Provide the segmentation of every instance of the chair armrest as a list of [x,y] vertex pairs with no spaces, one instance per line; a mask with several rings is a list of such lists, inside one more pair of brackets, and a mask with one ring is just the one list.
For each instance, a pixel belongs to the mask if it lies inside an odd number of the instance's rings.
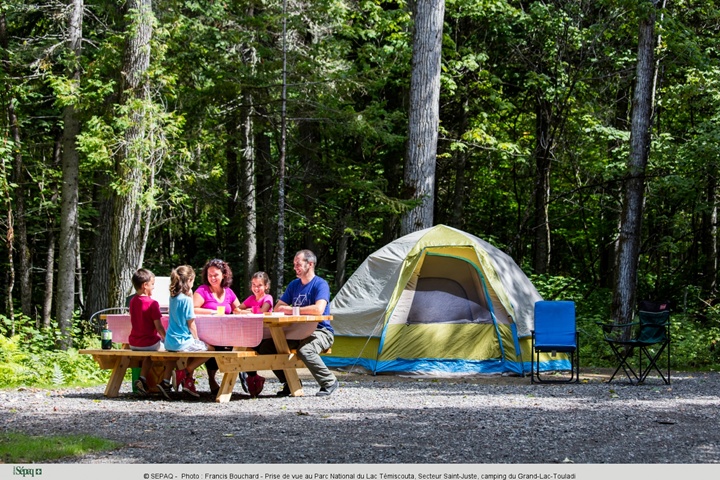
[[626,328],[639,325],[639,322],[623,323],[617,323],[599,322],[595,322],[597,325],[604,329],[609,328],[609,329],[618,328]]
[[605,341],[617,341],[621,339],[626,340],[632,337],[632,332],[635,327],[639,326],[639,322],[623,323],[594,322],[603,330]]

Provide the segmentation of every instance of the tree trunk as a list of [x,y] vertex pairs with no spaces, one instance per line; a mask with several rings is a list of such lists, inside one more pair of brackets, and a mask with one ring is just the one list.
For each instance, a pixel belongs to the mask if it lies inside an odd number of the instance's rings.
[[349,215],[346,214],[341,217],[339,226],[340,236],[337,247],[336,260],[336,265],[335,286],[338,291],[342,288],[346,280],[346,270],[348,251],[350,236],[346,231]]
[[445,4],[444,0],[418,0],[414,7],[414,22],[413,49],[408,126],[408,144],[405,162],[404,181],[405,196],[418,201],[418,205],[403,215],[401,222],[401,236],[432,226],[434,217],[434,192],[439,116],[440,76],[443,26]]
[[[45,288],[40,325],[37,327],[50,328],[51,322],[54,290],[54,276],[56,241],[56,221],[51,211],[48,211],[47,224],[46,228],[48,233],[45,267],[45,276],[44,280]],[[53,151],[53,169],[62,164],[62,133],[56,139]],[[51,204],[55,205],[58,200],[58,190],[56,186],[53,186],[53,194],[51,198]]]
[[[5,238],[8,255],[7,261],[8,265],[7,269],[8,273],[6,282],[7,286],[7,295],[5,301],[6,316],[10,319],[10,336],[15,336],[15,330],[14,303],[12,294],[15,278],[15,270],[13,256],[13,217],[11,197],[8,189],[5,193],[6,215],[6,221],[7,229]],[[6,185],[9,183],[7,177],[7,171],[5,163],[5,157],[1,155],[3,184]]]
[[109,280],[111,249],[111,235],[113,204],[112,197],[109,193],[109,180],[106,175],[99,173],[94,177],[94,183],[99,186],[94,196],[95,200],[95,207],[98,211],[97,222],[93,226],[92,246],[88,271],[87,293],[85,305],[85,318],[89,318],[92,314],[108,307],[109,289]]
[[284,277],[285,233],[285,174],[287,123],[286,107],[287,97],[287,1],[283,0],[282,48],[281,125],[278,170],[278,206],[277,241],[275,265],[275,283],[276,298],[280,297],[283,291]]
[[626,174],[623,184],[624,200],[620,223],[615,281],[613,294],[612,311],[613,319],[619,323],[628,323],[632,321],[636,302],[637,272],[640,246],[644,196],[645,174],[650,148],[650,130],[653,112],[655,68],[654,52],[655,46],[654,28],[656,15],[655,9],[648,9],[648,15],[641,20],[639,32],[638,58],[636,70],[636,82],[632,106],[630,151]]
[[16,186],[14,191],[15,203],[15,243],[17,247],[18,267],[20,271],[20,309],[25,316],[32,317],[32,278],[29,274],[32,270],[32,259],[28,243],[27,226],[27,212],[25,208],[25,194],[27,187],[24,174],[25,170],[20,139],[20,126],[11,100],[8,112],[14,147],[13,182]]
[[15,200],[14,217],[15,222],[14,237],[18,261],[21,310],[24,315],[32,318],[31,252],[28,244],[27,225],[25,201],[26,182],[24,173],[25,169],[23,159],[18,119],[11,98],[8,108],[8,114],[13,143],[14,157],[12,176],[12,181],[16,186],[13,191],[13,196]]
[[[240,149],[238,139],[240,130],[237,117],[233,111],[224,122],[227,139],[225,143],[226,173],[226,183],[228,192],[227,213],[229,224],[224,230],[227,236],[227,248],[229,252],[236,252],[241,257],[242,243],[244,238],[242,226],[243,222],[241,205],[242,201],[241,182],[241,168],[238,152]],[[230,257],[224,259],[232,264],[234,259]],[[240,271],[234,271],[234,277],[238,277]]]
[[[0,150],[0,168],[1,180],[0,187],[2,187],[2,200],[5,205],[6,225],[6,231],[4,237],[8,255],[6,288],[7,294],[5,301],[5,312],[10,321],[10,336],[14,335],[14,310],[12,293],[15,275],[13,255],[13,229],[12,196],[10,186],[10,180],[7,168],[5,150],[12,141],[7,135],[7,130],[3,130],[4,136]],[[3,52],[8,52],[8,42],[6,16],[4,12],[0,16],[0,42]],[[10,85],[5,83],[5,98],[10,98]],[[0,64],[4,69],[7,62],[3,61]],[[6,60],[7,55],[3,55],[3,60]]]
[[[454,152],[455,174],[455,180],[452,213],[450,225],[460,229],[464,229],[464,210],[466,194],[466,176],[467,162],[469,154],[466,149],[459,149]],[[461,137],[466,131],[468,127],[468,99],[464,97],[459,104],[460,106],[456,115],[460,116],[458,132]]]
[[[66,350],[72,346],[72,319],[75,303],[76,252],[78,244],[78,211],[79,157],[76,142],[80,129],[79,119],[74,105],[69,105],[64,108],[63,115],[64,128],[63,135],[61,211],[60,225],[56,320],[60,327],[60,348]],[[72,0],[72,9],[69,20],[68,42],[73,57],[73,63],[68,70],[74,83],[78,84],[80,79],[79,59],[82,51],[83,0]]]
[[241,182],[243,221],[245,242],[244,249],[244,262],[245,278],[249,280],[250,276],[258,269],[257,254],[257,220],[255,174],[256,169],[253,120],[254,110],[252,106],[253,99],[251,95],[245,95],[245,102],[247,106],[243,111],[243,146],[242,155]]
[[[20,272],[21,310],[24,315],[31,316],[32,312],[32,294],[30,276],[31,269],[30,265],[31,261],[27,235],[27,222],[25,216],[25,179],[18,121],[14,106],[15,99],[8,82],[5,86],[4,97],[7,101],[6,110],[10,138],[6,137],[3,147],[11,146],[13,162],[10,178],[3,177],[4,183],[8,197],[8,232],[7,241],[11,238],[16,247],[11,243],[9,250],[12,282],[8,287],[9,308],[13,310],[12,293],[14,286],[15,274],[13,252],[17,250]],[[9,42],[5,12],[0,17],[0,48],[3,53],[1,58],[3,67],[6,71],[6,78],[12,78],[12,73],[9,66]],[[5,163],[2,172],[7,173]],[[12,208],[13,199],[15,204],[14,213]]]
[[707,181],[705,188],[707,209],[702,212],[702,237],[703,265],[702,265],[704,293],[714,299],[717,292],[717,274],[718,258],[717,245],[718,195],[717,164],[714,162],[709,162],[708,166]]
[[45,284],[45,291],[43,300],[43,304],[41,326],[47,329],[51,324],[52,301],[54,289],[53,285],[54,279],[55,245],[55,233],[52,219],[50,219],[48,223],[48,233],[46,257],[45,276],[44,282]]
[[[614,270],[616,263],[615,256],[617,249],[617,233],[619,229],[619,213],[620,196],[617,184],[610,181],[603,192],[603,199],[600,203],[598,238],[599,258],[599,264],[597,276],[598,285],[603,288],[611,288],[615,277]],[[615,94],[613,127],[620,131],[625,131],[629,129],[629,100],[631,89],[631,78],[625,78],[624,74],[618,81],[617,89]],[[614,139],[608,142],[607,156],[612,157],[614,152],[621,150],[622,140]]]
[[151,0],[129,0],[128,5],[130,23],[127,28],[128,35],[122,69],[121,105],[130,106],[128,115],[130,122],[115,160],[116,182],[120,185],[115,189],[113,214],[108,307],[116,307],[125,305],[125,299],[131,292],[131,276],[142,262],[142,254],[147,231],[143,228],[145,220],[142,210],[140,198],[149,181],[144,173],[149,156],[144,144],[148,134],[146,127],[148,113],[144,107],[149,101],[149,86],[146,76],[150,63],[150,46],[153,17]]
[[551,135],[550,130],[552,122],[552,104],[541,98],[543,93],[539,91],[536,108],[536,143],[534,156],[536,165],[535,182],[534,213],[534,241],[533,264],[534,273],[539,274],[548,273],[550,262],[551,248],[550,239],[549,216],[548,208],[550,199],[550,179],[551,165],[554,148],[554,140]]
[[[12,292],[13,292],[15,277],[15,269],[13,255],[14,234],[13,219],[11,184],[10,176],[7,169],[5,151],[0,152],[0,165],[2,177],[2,192],[3,202],[6,208],[5,212],[6,216],[6,232],[4,238],[7,250],[7,277],[6,281],[7,295],[5,299],[5,311],[10,323],[10,336],[15,336],[15,328],[14,305]],[[7,25],[4,11],[0,16],[0,45],[5,53],[8,47]],[[12,145],[12,140],[6,136],[3,139],[2,149],[5,150],[9,144]],[[10,84],[5,84],[5,98],[10,98]],[[2,61],[0,65],[6,66],[7,62]],[[11,106],[10,102],[7,107],[9,112]],[[2,59],[5,60],[6,56],[5,54]]]
[[[257,231],[261,233],[260,237],[262,242],[259,246],[258,255],[258,267],[268,272],[272,269],[272,261],[274,257],[276,204],[273,196],[275,173],[272,164],[271,144],[269,135],[262,131],[259,125],[255,122],[254,140],[256,155],[256,209],[260,209],[257,218]],[[257,112],[259,119],[267,116],[266,112],[259,106]],[[263,127],[267,128],[267,124],[263,123]]]

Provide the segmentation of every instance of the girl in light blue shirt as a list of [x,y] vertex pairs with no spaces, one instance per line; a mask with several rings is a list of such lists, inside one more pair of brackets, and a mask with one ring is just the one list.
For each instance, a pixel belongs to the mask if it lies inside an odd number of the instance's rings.
[[[208,346],[198,338],[192,296],[192,289],[195,277],[195,273],[192,267],[188,265],[183,265],[176,268],[171,272],[170,279],[169,320],[166,335],[165,348],[169,351],[186,351],[191,352],[208,350]],[[183,391],[195,397],[199,397],[195,387],[194,370],[205,362],[206,358],[190,358],[185,369],[176,371],[176,382],[183,387]],[[172,370],[165,369],[165,377],[159,386],[160,390],[167,396],[165,390],[170,388],[170,378],[172,374]]]

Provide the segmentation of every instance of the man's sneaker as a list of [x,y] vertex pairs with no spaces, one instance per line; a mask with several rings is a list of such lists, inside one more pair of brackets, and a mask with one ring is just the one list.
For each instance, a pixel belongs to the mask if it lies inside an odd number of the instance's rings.
[[143,396],[147,396],[149,388],[145,380],[142,377],[137,379],[134,384],[136,392],[141,395]]
[[335,379],[337,380],[329,386],[327,387],[321,387],[321,388],[316,394],[316,396],[327,396],[331,395],[334,391],[338,389],[339,385],[339,380]]
[[241,385],[242,390],[246,393],[249,393],[248,376],[249,375],[245,372],[240,372],[239,378]]
[[173,387],[176,392],[178,392],[180,387],[182,386],[183,382],[186,377],[186,370],[182,369],[184,370],[175,370],[175,373],[173,381]]
[[195,384],[195,379],[187,374],[182,382],[183,391],[197,398],[200,396],[196,389]]
[[276,395],[278,397],[287,397],[291,395],[291,393],[288,385],[287,384],[283,384],[283,388],[282,390],[277,392]]
[[157,384],[157,388],[166,399],[170,400],[170,392],[172,388],[172,387],[171,383],[167,380],[163,380],[163,381]]
[[262,392],[265,382],[265,378],[257,374],[253,375],[249,375],[247,379],[248,388],[249,392],[248,392],[253,398],[258,396]]

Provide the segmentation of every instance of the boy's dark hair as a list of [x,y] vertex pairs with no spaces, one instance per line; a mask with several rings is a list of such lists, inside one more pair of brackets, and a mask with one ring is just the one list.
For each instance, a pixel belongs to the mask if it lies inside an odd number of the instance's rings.
[[132,279],[132,283],[134,288],[136,292],[139,292],[143,285],[147,282],[151,281],[155,276],[152,272],[144,268],[140,268],[133,274]]

